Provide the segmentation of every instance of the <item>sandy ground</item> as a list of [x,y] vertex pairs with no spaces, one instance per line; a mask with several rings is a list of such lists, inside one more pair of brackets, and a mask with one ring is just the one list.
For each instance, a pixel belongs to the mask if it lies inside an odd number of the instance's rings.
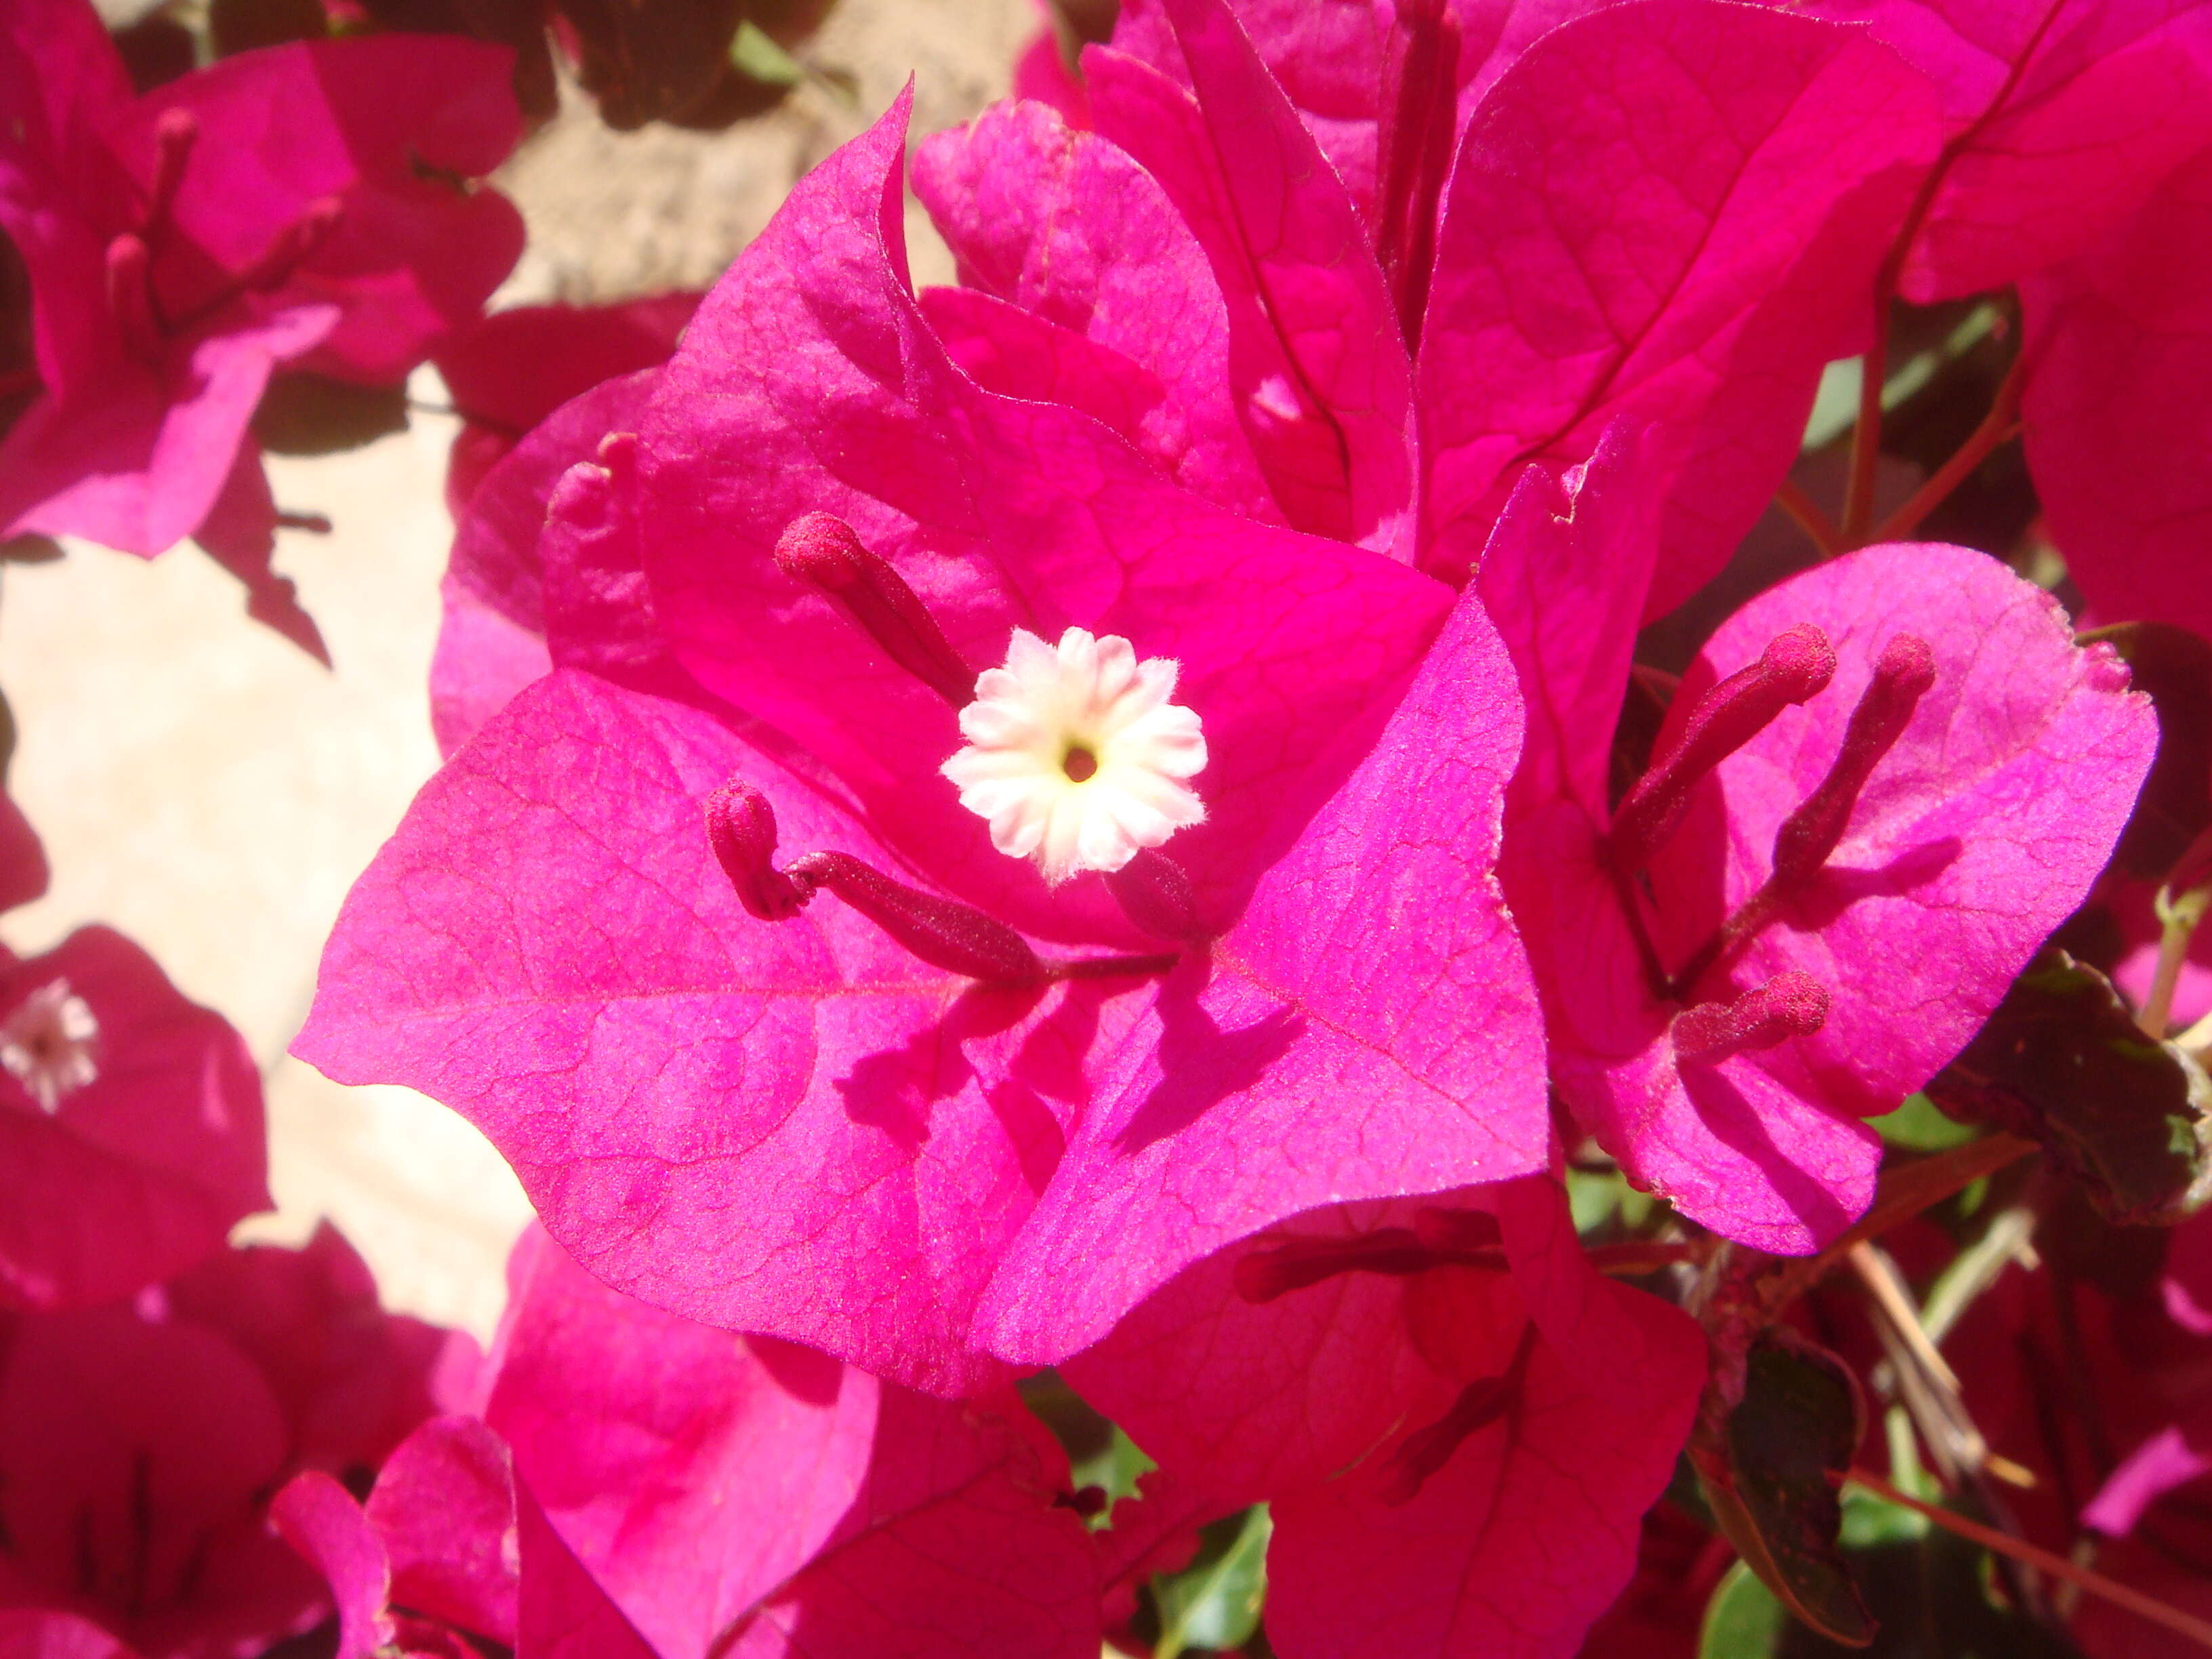
[[[9,945],[34,951],[87,921],[110,922],[145,945],[186,994],[230,1017],[265,1067],[276,1212],[245,1224],[242,1237],[296,1241],[328,1215],[369,1259],[392,1307],[489,1334],[503,1300],[501,1263],[530,1207],[498,1154],[458,1116],[408,1090],[337,1086],[284,1053],[308,1007],[321,944],[347,890],[437,763],[428,726],[426,681],[450,528],[440,489],[451,422],[425,415],[409,431],[343,457],[271,463],[279,503],[331,516],[331,536],[288,535],[277,558],[325,631],[335,664],[330,673],[244,617],[236,583],[189,545],[152,562],[88,547],[51,566],[8,568],[0,587],[0,678],[22,734],[9,785],[44,838],[55,874],[50,895],[0,923]],[[1035,23],[1029,0],[843,0],[801,58],[820,73],[774,115],[718,135],[607,132],[583,107],[568,111],[515,158],[502,182],[525,210],[532,243],[501,301],[605,299],[709,281],[769,216],[797,176],[882,110],[910,72],[917,76],[917,134],[957,123],[1004,91],[1012,56]],[[942,245],[921,234],[914,257],[917,283],[951,278]]]

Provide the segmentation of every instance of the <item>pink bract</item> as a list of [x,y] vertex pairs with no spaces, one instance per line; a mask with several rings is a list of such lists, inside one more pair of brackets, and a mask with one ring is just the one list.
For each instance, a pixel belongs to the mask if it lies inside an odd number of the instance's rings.
[[534,1229],[520,1243],[509,1271],[514,1293],[481,1420],[452,1416],[426,1424],[387,1464],[364,1515],[343,1494],[303,1476],[279,1504],[301,1522],[296,1540],[328,1572],[349,1630],[368,1629],[403,1606],[412,1621],[540,1653],[703,1659],[708,1654],[848,1659],[893,1650],[919,1659],[1088,1659],[1098,1648],[1097,1562],[1080,1520],[1065,1504],[1066,1462],[1010,1392],[986,1403],[955,1405],[908,1393],[805,1349],[694,1324],[608,1291]]
[[180,1272],[222,1248],[230,1227],[246,1214],[268,1208],[260,1077],[241,1039],[219,1016],[185,1000],[143,951],[112,931],[92,927],[39,957],[17,958],[0,949],[0,1307],[59,1308],[106,1302]]
[[421,357],[432,338],[476,311],[520,252],[520,220],[496,192],[462,191],[423,169],[473,179],[496,165],[520,134],[504,52],[459,40],[400,37],[293,46],[242,54],[136,97],[90,4],[57,0],[0,13],[0,95],[23,117],[0,149],[0,226],[21,254],[33,286],[37,369],[44,391],[0,441],[0,533],[76,534],[151,556],[201,527],[232,477],[251,414],[277,365],[289,363],[363,381],[394,380]]
[[1928,180],[1924,217],[1899,269],[1899,291],[1922,302],[1997,289],[2089,247],[2124,220],[2177,164],[2212,140],[2212,8],[2186,0],[1820,0],[1814,15],[1861,24],[1930,79],[1941,102],[1947,147]]
[[[1569,495],[1526,481],[1486,555],[1481,588],[1520,666],[1532,720],[1508,813],[1505,879],[1546,997],[1553,1079],[1577,1118],[1632,1175],[1715,1231],[1772,1251],[1807,1253],[1835,1236],[1869,1200],[1880,1142],[1859,1120],[1891,1109],[1962,1048],[2046,935],[2081,902],[2118,838],[2156,744],[2151,710],[2108,651],[2077,649],[2056,602],[1983,554],[1930,544],[1871,547],[1796,576],[1761,595],[1722,626],[1682,683],[1654,753],[1664,757],[1702,694],[1799,623],[1817,626],[1836,653],[1832,683],[1737,747],[1687,793],[1685,818],[1650,858],[1648,890],[1615,866],[1605,786],[1610,733],[1625,685],[1636,617],[1632,574],[1654,558],[1632,450],[1613,440]],[[1878,654],[1902,634],[1927,643],[1934,681],[1850,803],[1842,837],[1818,872],[1779,902],[1763,897],[1780,827],[1830,771]],[[1762,1038],[1678,1062],[1673,1022],[1690,1004],[1723,1006],[1792,975],[1809,979],[1821,998],[1810,1032]],[[1742,911],[1753,925],[1734,948],[1707,955],[1723,920]],[[1697,965],[1693,983],[1656,989],[1655,971],[1677,975]]]
[[1285,1659],[1317,1656],[1567,1656],[1626,1580],[1634,1565],[1638,1521],[1671,1474],[1705,1376],[1704,1343],[1687,1317],[1654,1297],[1604,1279],[1583,1256],[1556,1186],[1538,1177],[1421,1205],[1407,1201],[1319,1212],[1262,1234],[1179,1274],[1065,1374],[1181,1482],[1197,1486],[1218,1514],[1266,1497],[1273,1507],[1267,1630]]
[[608,433],[635,426],[646,408],[657,375],[652,369],[641,369],[604,381],[559,406],[499,457],[477,481],[459,514],[449,566],[441,586],[443,620],[431,670],[432,726],[442,755],[449,757],[516,693],[550,669],[541,541],[555,489],[572,465],[593,459]]
[[[1928,80],[1859,29],[1709,0],[1477,8],[1389,8],[1154,0],[1126,9],[1114,48],[1085,54],[1096,135],[1071,135],[1036,106],[1003,108],[925,146],[917,176],[971,288],[1032,313],[1027,336],[997,306],[931,295],[930,315],[961,321],[963,362],[1019,394],[1074,404],[1126,432],[1193,488],[1248,512],[1245,473],[1193,469],[1189,452],[1147,441],[1152,429],[1218,431],[1224,392],[1278,512],[1295,527],[1360,541],[1462,581],[1522,471],[1579,464],[1616,418],[1654,428],[1645,462],[1665,480],[1668,557],[1649,598],[1653,616],[1671,608],[1717,572],[1792,461],[1823,363],[1858,346],[1875,271],[1945,134]],[[1199,351],[1162,362],[1180,328],[1136,329],[1089,308],[1109,296],[1198,320]],[[1417,65],[1455,52],[1451,87],[1425,88]],[[1214,316],[1226,316],[1226,380],[1212,365]],[[1042,322],[1109,349],[1084,360]],[[1182,226],[1159,222],[1161,193]],[[1213,280],[1194,275],[1193,241]]]
[[305,1464],[361,1477],[430,1409],[441,1333],[383,1316],[375,1305],[295,1292],[329,1278],[338,1256],[360,1269],[343,1242],[328,1234],[304,1253],[256,1247],[118,1304],[57,1312],[0,1313],[0,1517],[9,1547],[0,1558],[0,1607],[91,1620],[146,1659],[245,1659],[317,1624],[329,1607],[315,1575],[264,1527],[268,1496]]
[[2108,244],[2022,286],[2033,360],[2024,399],[2025,444],[2052,531],[2087,600],[2100,623],[2153,617],[2212,633],[2212,489],[2200,460],[2212,438],[2212,419],[2195,390],[2212,369],[2212,289],[2203,276],[2212,252],[2212,149],[2176,173]]
[[672,353],[701,295],[678,290],[607,306],[548,305],[518,307],[493,313],[451,335],[430,354],[464,425],[455,437],[447,480],[447,502],[458,521],[490,467],[562,405],[608,380],[659,365]]
[[1794,459],[1823,362],[1856,346],[1881,249],[1940,139],[1931,98],[1922,79],[1855,30],[1707,0],[1653,0],[1606,9],[1565,24],[1530,46],[1492,86],[1470,122],[1447,191],[1419,368],[1429,563],[1465,573],[1527,462],[1559,468],[1586,459],[1614,420],[1651,428],[1643,462],[1662,484],[1665,558],[1646,600],[1648,616],[1668,611],[1718,571]]
[[[1088,418],[985,393],[949,364],[901,280],[893,202],[902,108],[813,173],[707,302],[656,387],[641,437],[556,489],[542,560],[556,673],[518,696],[434,781],[349,902],[301,1051],[339,1076],[408,1078],[483,1124],[517,1166],[552,1230],[608,1282],[693,1317],[804,1340],[912,1382],[957,1390],[1080,1347],[1181,1266],[1280,1217],[1340,1197],[1439,1189],[1539,1168],[1548,1152],[1532,992],[1489,869],[1518,725],[1509,671],[1478,608],[1463,604],[1409,690],[1449,593],[1400,563],[1228,515],[1181,491]],[[786,848],[836,848],[985,909],[1065,957],[1152,950],[1092,877],[1054,890],[992,846],[934,769],[959,743],[952,713],[769,556],[785,524],[810,509],[838,513],[901,572],[970,662],[999,662],[1016,624],[1053,636],[1076,622],[1181,659],[1181,690],[1207,720],[1209,821],[1174,843],[1212,944],[1182,951],[1176,969],[994,988],[918,962],[869,922],[830,902],[771,927],[746,916],[705,843],[700,802],[734,774],[771,803]],[[567,635],[549,608],[557,572],[574,593]]]

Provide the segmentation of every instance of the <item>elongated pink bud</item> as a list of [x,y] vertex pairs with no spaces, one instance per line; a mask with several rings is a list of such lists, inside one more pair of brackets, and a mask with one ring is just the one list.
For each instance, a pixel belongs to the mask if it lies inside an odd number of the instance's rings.
[[156,122],[156,163],[142,229],[149,243],[156,239],[168,220],[200,130],[197,116],[189,109],[175,106],[163,111]]
[[109,305],[126,346],[142,362],[158,363],[163,351],[165,333],[154,307],[150,285],[150,253],[145,240],[128,233],[114,236],[105,250],[105,272]]
[[1379,1495],[1384,1504],[1395,1507],[1411,1501],[1430,1477],[1441,1469],[1467,1439],[1498,1419],[1519,1401],[1536,1336],[1534,1325],[1525,1325],[1514,1355],[1503,1375],[1477,1379],[1467,1385],[1440,1420],[1408,1435],[1381,1467],[1382,1486]]
[[1696,783],[1759,732],[1787,707],[1804,702],[1829,684],[1837,659],[1820,629],[1802,623],[1786,630],[1771,641],[1757,661],[1716,684],[1698,699],[1674,745],[1629,790],[1614,817],[1608,840],[1617,866],[1626,872],[1642,869],[1677,827]]
[[772,859],[777,845],[777,828],[772,806],[763,793],[735,777],[708,796],[703,807],[710,846],[747,913],[762,921],[781,921],[799,913],[811,892],[774,867]]
[[1180,941],[1202,938],[1206,933],[1198,917],[1194,895],[1188,876],[1178,865],[1155,849],[1143,848],[1119,869],[1105,873],[1104,883],[1133,926],[1157,939]]
[[1408,1275],[1439,1265],[1438,1257],[1408,1228],[1386,1228],[1355,1238],[1301,1238],[1249,1254],[1237,1261],[1233,1273],[1234,1288],[1243,1301],[1262,1304],[1344,1273],[1359,1272],[1396,1276]]
[[939,694],[953,708],[963,708],[974,699],[976,674],[963,663],[922,602],[888,562],[866,548],[848,525],[830,514],[814,511],[791,521],[780,539],[774,556],[780,568],[794,580],[814,586],[833,599],[894,662]]
[[1901,737],[1919,701],[1936,678],[1933,651],[1926,641],[1911,635],[1899,635],[1888,641],[1875,665],[1873,675],[1849,721],[1840,750],[1826,777],[1779,828],[1775,841],[1771,883],[1778,893],[1803,884],[1823,866],[1843,836],[1853,807],[1875,766]]
[[280,287],[324,245],[343,216],[343,205],[336,197],[325,196],[311,202],[300,217],[281,231],[258,260],[238,278],[238,287],[248,290],[266,293]]
[[920,959],[951,972],[991,984],[1019,985],[1034,983],[1046,977],[1046,969],[1026,943],[1010,927],[972,907],[923,892],[895,881],[857,859],[843,853],[828,851],[808,854],[788,866],[787,874],[807,889],[827,889],[869,919]]
[[1830,995],[1823,986],[1802,971],[1788,970],[1726,1002],[1709,1002],[1687,1009],[1675,1018],[1670,1028],[1677,1060],[1714,1063],[1741,1051],[1771,1048],[1793,1036],[1811,1035],[1822,1029],[1830,1008]]

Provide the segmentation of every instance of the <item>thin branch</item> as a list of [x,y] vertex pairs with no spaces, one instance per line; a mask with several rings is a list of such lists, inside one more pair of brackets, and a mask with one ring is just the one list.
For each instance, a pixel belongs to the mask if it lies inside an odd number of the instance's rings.
[[1785,477],[1777,490],[1776,501],[1813,542],[1824,557],[1832,557],[1843,550],[1844,544],[1840,531],[1826,513],[1795,480]]
[[1872,543],[1896,540],[1910,533],[1958,488],[1993,452],[2021,431],[2019,409],[2027,354],[2023,350],[2011,364],[1984,419],[1960,447],[1914,494],[1877,527],[1868,539]]
[[1859,1241],[1873,1238],[1957,1193],[1972,1182],[2037,1150],[2034,1142],[2000,1131],[1893,1170],[1885,1179],[1872,1206],[1862,1219],[1817,1256],[1784,1261],[1763,1288],[1767,1313],[1777,1314],[1826,1274]]
[[2048,1551],[1905,1493],[1880,1476],[1855,1468],[1844,1478],[1887,1501],[1917,1512],[1936,1524],[1985,1548],[2034,1568],[2194,1642],[2212,1652],[2212,1624]]
[[1862,361],[1862,381],[1857,416],[1853,429],[1840,538],[1845,548],[1864,544],[1864,532],[1871,514],[1881,439],[1883,392],[1886,379],[1890,309],[1903,252],[1917,233],[1924,206],[1917,201],[1914,213],[1908,220],[1890,257],[1885,260],[1876,278],[1873,338]]

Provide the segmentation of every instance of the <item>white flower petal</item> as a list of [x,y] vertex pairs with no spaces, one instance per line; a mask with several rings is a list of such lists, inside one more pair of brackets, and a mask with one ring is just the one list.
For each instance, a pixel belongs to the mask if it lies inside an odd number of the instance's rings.
[[[1183,782],[1207,763],[1201,721],[1194,711],[1170,703],[1180,670],[1173,659],[1139,659],[1128,640],[1070,627],[1054,647],[1024,629],[1013,629],[1006,665],[978,676],[976,700],[961,711],[959,725],[968,744],[940,768],[958,787],[963,805],[989,820],[994,846],[1011,855],[1033,857],[1048,882],[1059,883],[1082,870],[1110,871],[1206,816],[1203,802]],[[1088,755],[1090,764],[1070,771],[1070,757]]]

